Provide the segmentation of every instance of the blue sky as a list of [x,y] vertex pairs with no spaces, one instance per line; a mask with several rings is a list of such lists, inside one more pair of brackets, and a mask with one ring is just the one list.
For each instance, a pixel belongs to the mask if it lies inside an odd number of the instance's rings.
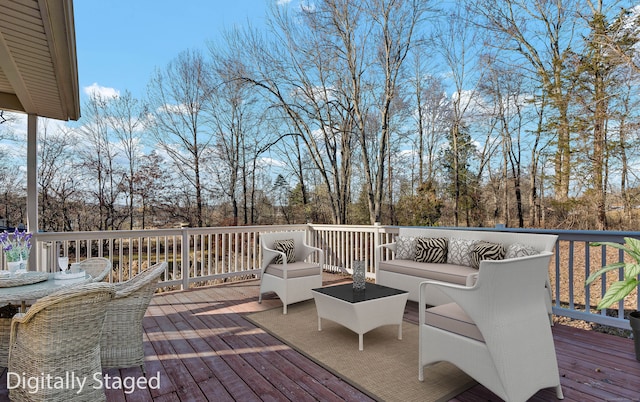
[[[156,0],[108,0],[104,1],[83,0],[74,2],[74,7],[80,92],[82,104],[86,98],[85,89],[94,85],[106,91],[112,89],[121,93],[128,89],[136,98],[144,97],[147,84],[155,68],[163,68],[182,51],[189,49],[206,49],[207,41],[214,41],[224,30],[239,24],[245,26],[249,22],[254,26],[263,26],[266,13],[272,0],[184,0],[180,1]],[[277,3],[287,3],[291,0],[278,0]]]

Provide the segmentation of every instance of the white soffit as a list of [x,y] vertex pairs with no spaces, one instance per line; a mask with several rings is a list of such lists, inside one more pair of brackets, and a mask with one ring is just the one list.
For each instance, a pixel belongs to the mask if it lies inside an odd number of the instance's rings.
[[59,120],[78,120],[80,116],[77,61],[73,9],[73,0],[0,0],[0,110],[16,111]]

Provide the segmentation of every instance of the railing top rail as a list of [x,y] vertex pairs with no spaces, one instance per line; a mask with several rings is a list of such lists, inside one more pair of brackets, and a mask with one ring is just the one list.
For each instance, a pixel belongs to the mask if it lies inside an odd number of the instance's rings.
[[79,237],[86,239],[92,240],[108,238],[130,238],[143,237],[166,236],[180,236],[184,233],[191,234],[231,233],[259,232],[264,231],[293,230],[297,229],[302,230],[309,228],[306,224],[301,225],[286,225],[276,226],[272,225],[252,226],[216,227],[194,228],[187,227],[183,228],[155,229],[133,230],[101,231],[63,232],[41,232],[34,235],[38,241],[63,240],[75,240]]
[[[558,235],[558,240],[566,240],[591,241],[592,238],[597,241],[624,242],[624,237],[633,237],[640,238],[640,231],[617,231],[595,230],[568,230],[552,229],[530,228],[516,228],[504,227],[499,225],[495,227],[452,227],[420,226],[404,226],[382,225],[380,226],[368,226],[373,230],[382,230],[387,229],[397,230],[401,228],[415,228],[457,230],[482,231],[541,234],[547,234]],[[313,225],[315,227],[331,226],[329,225]],[[358,228],[359,226],[355,225],[350,228]]]
[[[400,228],[409,226],[379,225],[340,225],[318,224],[300,224],[296,225],[269,225],[222,227],[152,229],[136,230],[66,232],[41,232],[34,235],[40,240],[44,241],[63,238],[74,239],[80,235],[84,238],[95,239],[110,237],[140,237],[172,235],[176,235],[184,233],[197,234],[217,232],[222,233],[291,230],[311,228],[315,230],[327,230],[350,231],[356,229],[360,231],[380,231],[391,230],[396,231]],[[527,228],[489,227],[431,227],[423,226],[422,228],[457,230],[513,232],[528,233],[553,234],[558,235],[560,239],[567,240],[573,239],[578,240],[587,238],[598,237],[606,240],[602,241],[623,241],[624,237],[640,237],[640,231],[614,231],[592,230],[570,230]],[[413,228],[421,228],[414,225]]]

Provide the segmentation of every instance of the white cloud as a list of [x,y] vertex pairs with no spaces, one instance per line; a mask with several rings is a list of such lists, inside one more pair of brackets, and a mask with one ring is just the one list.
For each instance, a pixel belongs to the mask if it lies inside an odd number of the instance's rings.
[[309,2],[305,4],[302,4],[301,2],[300,6],[301,10],[309,12],[312,12],[316,10],[316,8],[315,4]]
[[158,113],[162,113],[182,115],[188,115],[193,113],[197,113],[200,109],[199,105],[191,107],[184,103],[180,104],[168,104],[168,103],[158,107],[156,110]]
[[[28,118],[27,114],[21,113],[5,112],[4,117],[8,120],[3,125],[2,129],[6,129],[5,133],[9,134],[19,140],[26,140],[27,136]],[[39,117],[37,123],[37,128],[39,132],[41,132],[46,129],[48,132],[53,133],[58,131],[67,126],[66,122],[58,120]],[[1,133],[0,131],[0,137],[2,137]]]
[[288,166],[285,162],[271,158],[267,157],[262,157],[257,164],[260,166],[267,167],[269,166],[274,167],[278,167],[282,168]]
[[105,87],[101,86],[96,83],[94,83],[91,85],[83,88],[85,94],[91,97],[95,96],[99,98],[104,99],[112,98],[120,96],[120,92],[114,88]]
[[276,3],[278,6],[285,5],[291,3],[292,0],[277,0]]

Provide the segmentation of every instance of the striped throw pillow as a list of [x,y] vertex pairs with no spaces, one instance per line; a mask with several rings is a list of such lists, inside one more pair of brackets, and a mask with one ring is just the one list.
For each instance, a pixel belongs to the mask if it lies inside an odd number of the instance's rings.
[[505,253],[505,249],[503,245],[498,243],[486,242],[482,241],[475,244],[472,253],[472,267],[479,269],[480,261],[485,260],[500,260],[504,258]]
[[[274,241],[273,248],[274,250],[282,252],[285,254],[287,263],[291,263],[295,262],[295,247],[293,239],[287,239],[283,240],[278,240]],[[276,264],[283,264],[282,255],[278,254],[272,263]]]
[[416,248],[414,260],[417,262],[436,263],[446,263],[447,259],[448,238],[430,238],[418,237],[416,240]]

